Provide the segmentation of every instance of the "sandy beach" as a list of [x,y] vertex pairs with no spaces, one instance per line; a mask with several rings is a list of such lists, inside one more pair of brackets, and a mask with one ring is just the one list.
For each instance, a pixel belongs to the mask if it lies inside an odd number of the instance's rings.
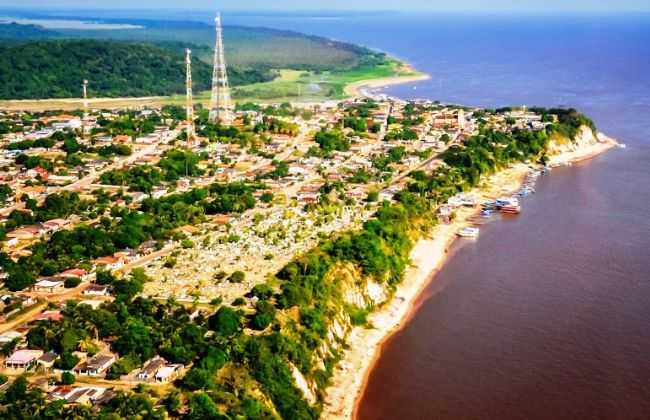
[[[457,212],[457,217],[453,223],[435,227],[428,238],[421,239],[414,248],[411,254],[412,265],[406,272],[404,281],[399,286],[392,300],[384,307],[370,316],[369,321],[373,328],[367,329],[358,327],[353,329],[348,336],[348,349],[336,369],[325,399],[322,419],[351,419],[356,417],[356,409],[370,372],[381,352],[382,344],[406,323],[415,310],[414,305],[422,291],[428,286],[447,259],[449,248],[457,238],[456,232],[464,226],[470,225],[480,210],[476,209],[463,209]],[[518,164],[491,177],[484,182],[481,187],[471,192],[483,200],[493,199],[499,196],[515,193],[520,187],[530,169],[526,164]],[[593,157],[617,145],[616,141],[601,134],[600,142],[554,156],[551,162],[555,165],[568,164]]]
[[405,65],[399,70],[404,74],[386,78],[363,80],[347,85],[344,90],[345,95],[352,97],[364,96],[363,91],[367,89],[376,89],[394,85],[418,82],[430,79],[430,75],[419,72],[409,65]]

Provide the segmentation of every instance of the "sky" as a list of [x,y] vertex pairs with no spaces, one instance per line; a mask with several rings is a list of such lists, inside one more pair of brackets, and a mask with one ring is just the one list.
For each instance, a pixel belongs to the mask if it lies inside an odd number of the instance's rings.
[[534,12],[538,11],[549,12],[605,12],[650,11],[650,0],[458,0],[454,1],[444,0],[267,0],[184,0],[180,2],[176,0],[23,0],[0,0],[0,8],[17,9],[34,8],[36,12],[39,8],[50,9],[62,8],[101,9],[141,9],[152,8],[214,10],[278,11],[283,10],[295,11],[308,10],[391,10],[414,11],[439,11],[443,12],[456,11],[489,12]]

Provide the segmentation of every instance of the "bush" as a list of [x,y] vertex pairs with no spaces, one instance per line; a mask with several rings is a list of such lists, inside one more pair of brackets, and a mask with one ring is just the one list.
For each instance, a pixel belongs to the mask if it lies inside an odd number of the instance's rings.
[[115,280],[115,278],[111,272],[103,270],[99,270],[96,274],[96,278],[95,282],[100,285],[108,285],[112,284]]
[[75,383],[76,382],[76,378],[75,377],[72,373],[68,372],[63,372],[61,376],[61,384],[66,385],[71,385]]
[[239,330],[241,319],[239,313],[230,308],[222,307],[213,315],[208,320],[209,328],[223,336],[230,336]]
[[74,288],[80,285],[82,281],[80,278],[74,277],[69,277],[64,280],[64,287],[69,289]]
[[229,278],[229,282],[234,283],[242,283],[245,279],[245,273],[241,271],[234,271]]
[[273,296],[273,291],[271,287],[269,285],[265,284],[259,284],[255,286],[254,286],[251,292],[253,296],[254,296],[261,300],[267,300],[271,297]]
[[72,370],[79,362],[79,358],[68,352],[63,352],[60,356],[55,362],[54,365],[55,368],[63,370]]

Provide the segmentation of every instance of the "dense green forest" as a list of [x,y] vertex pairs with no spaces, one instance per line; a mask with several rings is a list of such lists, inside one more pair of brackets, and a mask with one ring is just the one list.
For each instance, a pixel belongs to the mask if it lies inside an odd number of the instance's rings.
[[[185,92],[185,69],[183,51],[143,44],[82,40],[58,40],[54,41],[38,41],[13,45],[0,45],[0,99],[22,99],[79,97],[81,93],[81,84],[84,79],[90,80],[89,93],[90,97],[161,96]],[[234,68],[230,70],[231,83],[235,86],[272,80],[275,75],[268,69]],[[198,91],[209,89],[212,71],[210,65],[194,57],[193,62],[194,89]]]
[[0,24],[0,40],[16,41],[25,40],[32,40],[58,38],[61,35],[54,31],[48,30],[36,25],[27,25],[12,23],[8,24]]

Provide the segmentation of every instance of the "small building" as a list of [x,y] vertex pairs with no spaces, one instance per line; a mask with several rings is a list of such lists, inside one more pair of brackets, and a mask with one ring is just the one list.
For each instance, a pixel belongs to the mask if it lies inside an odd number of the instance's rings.
[[163,367],[159,369],[155,376],[156,382],[161,383],[169,383],[173,381],[181,375],[183,370],[183,365],[177,364],[172,365],[168,365]]
[[166,366],[166,361],[160,357],[156,357],[147,362],[137,375],[137,379],[143,381],[148,381],[153,380],[160,369]]
[[105,374],[106,372],[115,361],[115,356],[108,354],[99,354],[75,367],[74,372],[80,375],[95,376],[99,376]]
[[52,219],[54,220],[50,220],[43,223],[43,227],[49,232],[55,232],[60,230],[64,228],[70,224],[70,221],[63,219]]
[[43,350],[17,350],[7,359],[5,361],[5,367],[9,369],[26,370],[30,368],[43,354]]
[[94,296],[110,296],[112,290],[110,285],[89,284],[86,288],[82,293],[85,295]]
[[44,311],[34,319],[37,321],[53,321],[57,322],[63,320],[63,316],[60,311]]
[[98,258],[93,261],[96,267],[103,267],[107,270],[116,270],[124,266],[124,260],[115,256],[107,256]]
[[19,332],[11,330],[0,335],[0,346],[2,346],[14,341],[17,340],[21,339],[23,335]]
[[70,278],[78,278],[84,280],[88,279],[88,273],[86,270],[79,268],[72,268],[74,269],[69,269],[63,272],[59,275],[59,277]]
[[55,362],[58,357],[58,355],[51,351],[49,352],[44,354],[38,359],[36,363],[41,367],[46,370],[51,370],[53,367]]
[[41,280],[34,284],[33,289],[35,292],[48,293],[53,293],[64,289],[64,281],[60,280],[56,278],[47,278]]

